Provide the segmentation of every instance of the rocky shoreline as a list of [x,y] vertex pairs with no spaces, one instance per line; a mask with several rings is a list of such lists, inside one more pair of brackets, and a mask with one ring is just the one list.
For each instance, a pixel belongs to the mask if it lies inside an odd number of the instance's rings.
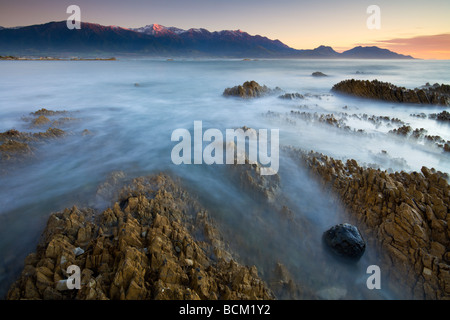
[[272,89],[267,87],[268,86],[258,84],[256,81],[247,81],[240,85],[229,88],[226,88],[223,93],[223,96],[231,96],[243,98],[247,99],[250,98],[257,98],[276,93],[281,92],[281,89],[279,88]]
[[[22,165],[27,165],[38,157],[40,146],[46,144],[55,142],[74,133],[70,130],[80,119],[72,117],[68,111],[54,111],[43,108],[35,112],[30,113],[28,117],[22,117],[22,121],[27,131],[12,129],[0,133],[0,176],[8,173],[18,168]],[[84,129],[79,135],[89,135],[91,131]]]
[[[120,190],[120,200],[97,216],[92,209],[79,209],[75,207],[51,215],[36,253],[31,254],[26,258],[23,273],[9,290],[8,299],[166,299],[172,300],[177,299],[273,299],[273,295],[258,275],[256,267],[242,266],[232,258],[207,212],[183,189],[166,174],[138,178]],[[81,290],[60,291],[55,284],[67,278],[66,267],[75,264],[81,268]]]
[[114,61],[118,60],[114,57],[108,58],[81,58],[77,57],[71,58],[46,57],[32,58],[28,57],[8,56],[0,56],[0,60],[7,61]]
[[[399,87],[390,83],[373,80],[362,80],[348,79],[340,82],[334,85],[331,90],[333,92],[351,95],[358,97],[401,103],[431,104],[433,105],[450,106],[450,85],[442,84],[437,84],[431,85],[428,83],[420,88],[410,89],[403,87]],[[246,99],[263,97],[264,96],[283,93],[282,89],[278,87],[272,89],[253,80],[247,81],[240,85],[225,89],[222,96],[232,96]],[[279,98],[286,99],[302,99],[306,96],[298,93],[285,93]],[[441,116],[435,115],[438,120],[448,121],[448,115],[445,111]],[[314,72],[311,76],[318,77],[325,77],[328,76],[320,72]]]
[[349,160],[345,163],[315,152],[307,153],[291,148],[292,157],[310,168],[313,177],[319,178],[326,190],[349,210],[351,217],[369,237],[369,241],[375,244],[383,254],[381,268],[382,272],[387,272],[390,281],[386,284],[395,292],[407,293],[411,299],[450,299],[450,227],[450,191],[448,175],[423,167],[421,173],[415,172],[410,173],[402,172],[388,173],[384,171],[361,167],[355,160]]
[[450,105],[450,85],[441,84],[443,85],[436,84],[432,86],[428,84],[420,88],[408,89],[396,86],[390,83],[383,82],[376,80],[371,81],[350,79],[339,82],[333,86],[332,91],[352,95],[354,96],[381,100],[393,102],[407,103],[432,104],[446,106]]
[[297,119],[307,123],[312,123],[323,124],[350,133],[361,135],[370,135],[363,129],[358,129],[352,128],[346,123],[350,120],[355,120],[364,121],[372,124],[376,127],[386,126],[388,128],[395,126],[398,127],[388,131],[387,134],[396,136],[400,139],[425,146],[429,146],[436,147],[444,153],[450,152],[450,141],[444,139],[440,136],[436,135],[429,135],[427,131],[423,128],[417,128],[413,129],[410,125],[397,118],[391,118],[387,116],[379,116],[363,114],[349,114],[344,112],[336,113],[326,113],[308,112],[292,110],[288,113],[282,113],[270,111],[263,114],[264,117],[283,120],[286,124],[297,125]]
[[[8,291],[7,299],[81,300],[126,299],[130,300],[153,299],[171,300],[226,299],[352,299],[351,289],[336,287],[317,288],[317,279],[310,279],[296,269],[297,277],[292,275],[292,265],[263,261],[265,254],[253,253],[252,258],[259,262],[258,267],[246,265],[225,239],[230,237],[211,216],[210,212],[172,175],[163,173],[127,180],[126,174],[118,172],[98,188],[97,195],[111,205],[105,210],[99,211],[91,207],[79,208],[75,207],[51,214],[36,250],[25,259],[23,271]],[[448,175],[425,167],[419,172],[389,172],[366,167],[353,160],[345,162],[321,154],[283,146],[283,150],[300,167],[306,169],[312,179],[319,181],[327,195],[348,213],[348,219],[362,231],[369,245],[381,253],[380,264],[388,289],[409,299],[450,299],[450,191]],[[267,242],[277,238],[270,222],[258,210],[263,207],[291,237],[300,238],[307,244],[306,254],[310,259],[319,257],[324,271],[326,263],[317,247],[317,235],[312,222],[288,201],[292,194],[284,194],[279,174],[261,177],[260,166],[247,160],[245,165],[230,166],[226,176],[248,196],[253,198],[261,205],[245,213],[247,219],[266,232]],[[0,164],[9,170],[16,164],[25,163],[31,159],[41,143],[67,135],[67,131],[58,128],[77,121],[64,112],[42,109],[22,119],[33,130],[47,130],[42,132],[22,132],[12,129],[0,134]],[[357,134],[368,134],[363,130],[352,129],[347,123],[349,119],[366,121],[376,126],[397,127],[385,134],[428,141],[447,151],[450,143],[437,136],[428,136],[424,130],[412,128],[400,119],[366,114],[322,114],[290,110],[285,114],[268,111],[265,115],[295,124],[296,120],[324,125]],[[247,99],[282,93],[280,88],[271,89],[249,80],[240,86],[225,89],[223,95]],[[67,269],[71,264],[81,268],[81,290],[66,290]],[[278,98],[292,100],[308,97],[297,93],[285,93]],[[390,95],[399,96],[399,89],[389,85]],[[377,297],[372,293],[362,293],[363,298]],[[436,119],[446,119],[448,113],[441,113]],[[246,240],[236,233],[237,242]],[[411,91],[401,97],[412,97]],[[259,273],[260,264],[265,273]],[[305,278],[297,278],[300,272]],[[445,100],[434,98],[438,103]],[[90,133],[85,129],[81,135]]]
[[[282,263],[274,266],[269,282],[263,281],[256,267],[242,265],[223,239],[221,231],[209,214],[176,179],[167,174],[160,174],[137,178],[125,184],[123,174],[101,186],[98,195],[111,200],[113,204],[101,213],[91,208],[71,208],[51,215],[36,251],[25,258],[25,266],[19,278],[10,288],[6,299],[133,299],[243,299],[308,298],[336,297],[330,293],[312,292],[305,282],[296,282]],[[365,236],[365,240],[381,252],[380,267],[388,281],[384,285],[394,292],[412,299],[450,299],[450,246],[449,211],[450,189],[447,175],[424,167],[421,173],[388,172],[359,166],[355,160],[349,160],[345,163],[315,152],[307,153],[298,149],[284,148],[297,163],[308,168],[312,179],[319,179],[329,194],[349,212],[349,220],[357,225]],[[257,175],[257,166],[233,166],[234,177],[244,188],[262,196],[278,215],[291,226],[292,235],[305,236],[308,229],[308,221],[294,220],[291,209],[280,205],[283,195],[279,193],[279,176],[268,179]],[[82,269],[80,290],[65,290],[58,285],[68,277],[66,270],[69,265],[77,265]]]

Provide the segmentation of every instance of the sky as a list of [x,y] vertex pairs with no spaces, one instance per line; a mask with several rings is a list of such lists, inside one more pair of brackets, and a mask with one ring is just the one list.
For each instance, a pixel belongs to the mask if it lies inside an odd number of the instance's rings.
[[[158,0],[10,0],[0,0],[0,26],[6,27],[21,26],[66,20],[70,15],[65,12],[69,5],[78,5],[81,10],[81,21],[130,28],[141,27],[153,23],[185,29],[194,28],[204,28],[212,31],[240,29],[254,35],[260,35],[279,40],[291,47],[298,49],[312,49],[322,45],[328,45],[341,52],[359,45],[368,46],[374,45],[422,59],[450,59],[450,0],[350,0],[346,1],[328,0],[305,1],[300,0]],[[373,21],[373,11],[368,13],[367,8],[376,4],[379,8],[379,29],[368,28],[367,20]]]

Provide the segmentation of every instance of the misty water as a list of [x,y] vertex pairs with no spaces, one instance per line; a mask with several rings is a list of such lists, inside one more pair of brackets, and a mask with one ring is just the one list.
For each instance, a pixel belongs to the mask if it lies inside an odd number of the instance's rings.
[[[376,79],[413,89],[427,83],[450,83],[450,61],[308,60],[264,60],[252,61],[230,60],[142,60],[120,59],[115,61],[0,61],[0,133],[13,128],[20,131],[35,132],[23,118],[42,108],[69,111],[70,116],[78,119],[63,129],[71,133],[63,139],[40,146],[37,152],[37,160],[0,178],[0,293],[2,297],[23,266],[23,260],[29,252],[33,252],[50,213],[74,206],[89,206],[102,210],[107,205],[95,197],[97,188],[113,171],[123,171],[129,178],[166,171],[182,178],[183,184],[196,196],[222,228],[225,238],[241,263],[257,266],[263,280],[270,281],[277,262],[282,262],[299,283],[303,283],[313,292],[329,297],[331,292],[347,292],[346,297],[357,299],[393,299],[404,298],[385,289],[369,292],[366,286],[366,267],[377,263],[377,253],[369,245],[363,258],[354,266],[343,264],[322,252],[321,234],[334,224],[345,222],[346,214],[322,191],[319,183],[309,177],[307,170],[281,152],[279,170],[283,199],[298,220],[309,222],[306,234],[293,233],[262,201],[250,196],[230,176],[227,165],[173,165],[170,152],[176,143],[170,140],[174,129],[183,128],[193,131],[194,121],[201,120],[204,128],[216,128],[224,132],[229,128],[280,129],[280,146],[291,146],[308,151],[313,150],[341,160],[354,159],[361,164],[384,170],[418,171],[424,166],[450,173],[450,156],[435,146],[391,135],[387,132],[402,125],[390,122],[373,123],[363,119],[362,115],[396,117],[413,128],[425,128],[428,135],[437,135],[450,141],[450,125],[432,119],[415,117],[411,115],[439,113],[446,108],[436,106],[388,103],[337,95],[330,91],[333,85],[344,79]],[[305,99],[281,100],[277,95],[250,100],[223,97],[223,89],[254,80],[271,88],[278,87],[289,93],[297,92],[305,95]],[[337,118],[347,115],[344,120],[350,131],[292,116],[291,111],[333,115]],[[321,71],[329,77],[311,77],[314,71]],[[83,129],[87,129],[93,134],[82,136]],[[354,133],[363,128],[364,134]]]

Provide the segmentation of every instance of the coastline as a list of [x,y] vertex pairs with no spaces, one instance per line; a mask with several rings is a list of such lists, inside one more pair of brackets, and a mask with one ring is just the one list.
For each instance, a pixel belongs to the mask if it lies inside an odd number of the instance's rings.
[[[122,173],[116,172],[97,190],[97,194],[108,199],[110,206],[105,210],[99,211],[90,207],[73,207],[51,214],[36,252],[27,257],[21,275],[10,288],[7,299],[14,299],[184,299],[188,296],[194,299],[352,299],[352,290],[332,287],[322,291],[310,286],[309,279],[296,279],[283,263],[276,264],[269,274],[259,274],[258,269],[244,263],[230,248],[223,235],[226,231],[213,221],[201,201],[195,202],[192,194],[179,183],[178,177],[158,173],[125,181]],[[382,253],[381,268],[389,280],[389,289],[410,299],[449,299],[450,291],[449,242],[449,194],[448,175],[423,167],[421,172],[383,171],[360,165],[354,160],[343,162],[315,152],[309,154],[300,149],[282,148],[302,168],[306,168],[312,178],[321,181],[325,191],[350,213],[347,218],[360,228],[370,244]],[[258,174],[259,166],[249,164],[242,166],[230,166],[228,175],[234,184],[242,188],[243,195],[257,198],[288,231],[291,236],[301,237],[312,246],[317,240],[317,234],[312,233],[311,222],[304,217],[299,217],[286,200],[294,194],[283,194],[279,176],[263,177]],[[53,126],[63,126],[77,119],[62,116],[67,112],[41,109],[22,119],[33,127],[47,131],[33,134],[11,130],[1,134],[6,142],[30,143],[24,156],[32,155],[51,133],[51,140],[65,136],[64,131],[48,131]],[[224,94],[245,99],[259,98],[267,94],[280,93],[253,82],[247,82],[242,86],[224,90]],[[346,127],[344,119],[353,116],[345,113],[340,120],[333,114],[324,117],[291,111],[289,115],[321,123],[331,128],[361,134]],[[83,289],[77,292],[58,289],[58,285],[67,275],[65,270],[72,263],[83,268]],[[398,118],[366,116],[373,123],[404,124]],[[271,225],[255,212],[249,212],[248,219],[258,221],[269,232]],[[282,99],[304,99],[306,95],[284,94]],[[377,299],[374,293],[363,293],[365,299]],[[86,130],[77,130],[82,137]]]
[[[124,299],[128,300],[155,299],[169,300],[190,299],[222,300],[249,299],[299,299],[321,299],[319,294],[301,282],[296,282],[282,263],[275,267],[272,281],[261,280],[255,267],[241,265],[224,240],[220,228],[202,207],[181,185],[178,178],[162,173],[134,179],[128,184],[123,184],[123,174],[119,172],[113,174],[97,192],[114,200],[113,205],[101,213],[89,208],[68,208],[61,212],[51,214],[36,252],[25,258],[25,266],[20,276],[10,288],[7,299],[42,299],[46,300],[85,299]],[[346,164],[318,153],[286,148],[293,158],[308,169],[311,177],[322,181],[323,188],[349,211],[348,219],[362,230],[367,240],[382,253],[381,267],[390,289],[409,299],[450,299],[450,256],[446,250],[450,237],[447,226],[450,218],[448,214],[449,192],[448,175],[423,168],[421,173],[387,172],[358,166],[356,161],[348,160]],[[269,193],[276,189],[278,180],[242,180],[242,173],[253,170],[246,166],[236,174],[248,193],[264,194],[269,203],[281,197]],[[74,292],[54,289],[56,284],[65,279],[65,268],[72,263],[82,268],[82,289]],[[287,223],[295,225],[288,207],[281,216]],[[302,225],[303,232],[307,232],[307,225]],[[196,283],[195,278],[207,279]]]
[[324,188],[334,198],[348,209],[351,221],[358,225],[382,253],[382,270],[388,271],[388,284],[394,292],[408,293],[409,299],[420,300],[424,299],[437,300],[450,300],[450,254],[447,250],[450,243],[450,231],[449,198],[450,192],[449,175],[423,166],[421,172],[388,172],[360,166],[355,160],[349,160],[345,163],[316,152],[303,152],[296,150],[290,150],[295,158],[303,162],[310,170],[312,176],[320,179]]
[[81,58],[77,57],[69,58],[45,57],[33,58],[28,57],[6,56],[0,56],[0,61],[114,61],[118,60],[114,57],[108,58]]

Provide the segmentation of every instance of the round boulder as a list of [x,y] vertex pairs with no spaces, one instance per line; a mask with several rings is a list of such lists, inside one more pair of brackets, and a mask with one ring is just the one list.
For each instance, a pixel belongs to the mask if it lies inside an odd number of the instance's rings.
[[339,256],[347,258],[358,261],[364,253],[366,245],[365,242],[356,226],[346,223],[343,224],[339,224],[332,227],[323,234],[323,240],[327,246],[331,249],[331,251]]

